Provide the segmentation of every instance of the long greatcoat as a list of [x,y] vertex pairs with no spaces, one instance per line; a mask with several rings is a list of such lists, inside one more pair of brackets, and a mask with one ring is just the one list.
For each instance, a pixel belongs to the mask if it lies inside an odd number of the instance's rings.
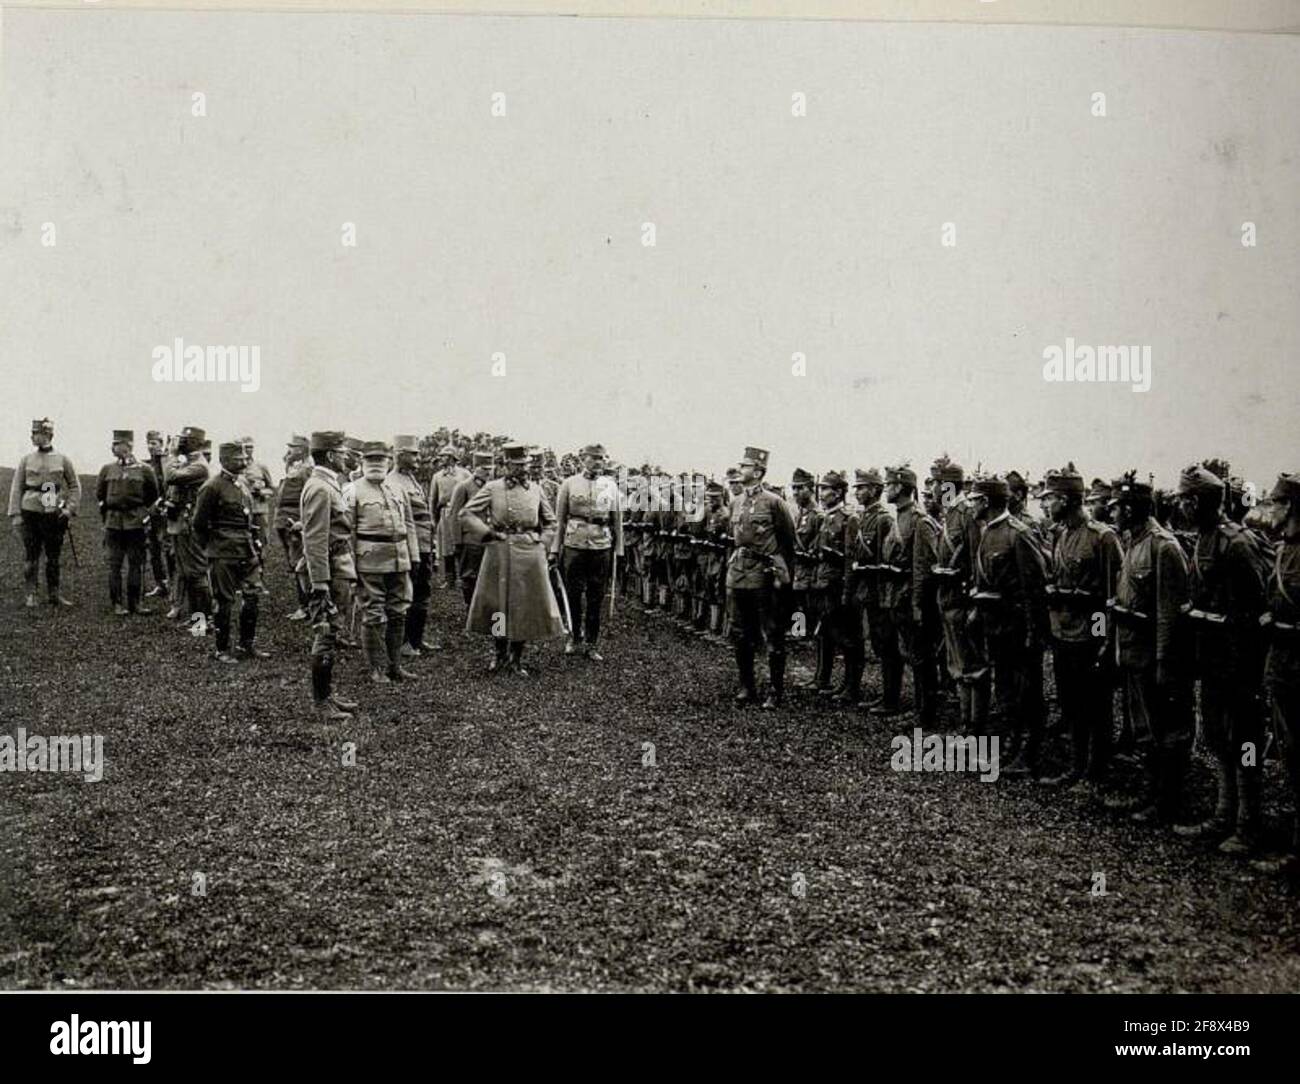
[[554,513],[537,483],[514,484],[503,478],[488,482],[472,496],[460,513],[464,542],[472,543],[484,539],[491,530],[507,536],[504,540],[485,542],[483,558],[469,610],[466,630],[501,637],[515,642],[554,638],[564,633],[563,621],[548,575],[547,555],[556,521]]

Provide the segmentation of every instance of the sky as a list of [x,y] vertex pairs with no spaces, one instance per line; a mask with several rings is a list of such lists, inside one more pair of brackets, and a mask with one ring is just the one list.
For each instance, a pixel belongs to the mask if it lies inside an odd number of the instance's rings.
[[[825,22],[8,10],[0,47],[0,464],[18,460],[34,416],[55,419],[58,445],[88,474],[109,458],[110,430],[202,426],[218,441],[249,433],[272,464],[290,433],[337,427],[369,440],[449,426],[502,433],[564,451],[600,440],[616,460],[719,473],[751,444],[771,451],[771,476],[909,461],[922,467],[943,451],[969,466],[1040,474],[1071,459],[1088,478],[1134,468],[1169,482],[1188,461],[1216,454],[1264,489],[1281,469],[1300,470],[1300,303],[1300,37],[1241,33]],[[155,348],[176,341],[198,346],[257,345],[260,387],[154,381]],[[1067,345],[1149,347],[1151,387],[1044,380],[1044,352]]]

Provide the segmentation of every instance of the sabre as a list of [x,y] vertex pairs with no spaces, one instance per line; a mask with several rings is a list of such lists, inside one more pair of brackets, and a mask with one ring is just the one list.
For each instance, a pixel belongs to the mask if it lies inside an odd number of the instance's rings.
[[559,569],[553,566],[550,570],[552,581],[558,589],[557,594],[563,606],[566,630],[571,636],[573,627],[570,605],[564,585],[563,578],[559,573]]
[[613,618],[615,613],[615,604],[618,592],[618,580],[617,576],[618,562],[618,556],[615,552],[612,557],[611,593],[610,596],[610,617]]

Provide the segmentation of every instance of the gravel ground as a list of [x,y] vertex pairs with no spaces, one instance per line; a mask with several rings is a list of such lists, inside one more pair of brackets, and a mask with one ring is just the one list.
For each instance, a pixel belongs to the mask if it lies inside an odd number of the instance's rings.
[[[168,627],[161,616],[121,620],[108,611],[93,513],[77,523],[82,569],[66,573],[73,610],[21,608],[21,548],[15,538],[0,546],[0,707],[6,732],[103,734],[107,767],[99,784],[64,774],[0,774],[0,986],[8,988],[377,988],[690,991],[1296,991],[1300,986],[1296,899],[1276,880],[1241,863],[1118,819],[1086,801],[1004,778],[988,785],[969,775],[891,771],[891,737],[912,731],[911,717],[882,723],[796,695],[783,713],[734,710],[729,654],[621,601],[600,664],[563,657],[556,644],[530,649],[531,677],[489,678],[486,642],[465,635],[459,593],[435,590],[434,627],[446,650],[414,663],[420,680],[391,688],[362,685],[358,653],[343,654],[337,685],[363,703],[355,722],[330,731],[308,719],[307,631],[283,618],[294,604],[280,554],[273,554],[260,644],[275,657],[229,669],[209,660],[210,643]],[[1266,784],[1272,833],[1280,826],[1281,766],[1270,763]],[[1197,764],[1196,803],[1205,804],[1206,768]]]

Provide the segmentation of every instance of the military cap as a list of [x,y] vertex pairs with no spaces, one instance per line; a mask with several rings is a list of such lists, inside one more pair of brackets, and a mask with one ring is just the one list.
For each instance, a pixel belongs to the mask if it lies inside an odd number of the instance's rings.
[[112,443],[126,442],[130,443],[134,442],[134,430],[118,430],[113,430]]
[[361,444],[360,452],[363,458],[386,458],[391,454],[391,450],[388,444],[382,441],[366,441]]
[[819,486],[833,488],[843,492],[847,487],[847,481],[843,474],[834,470],[829,470],[821,476]]
[[854,487],[867,486],[865,485],[884,486],[884,481],[878,468],[872,467],[865,470],[861,469],[855,469],[854,474]]
[[[729,467],[726,471],[726,478],[730,481],[740,481],[740,473],[738,468],[734,467]],[[649,473],[648,469],[645,473]]]
[[1109,501],[1111,497],[1111,488],[1110,483],[1100,478],[1094,478],[1091,482],[1086,497],[1088,501]]
[[706,493],[710,495],[723,495],[725,492],[725,487],[720,483],[715,480],[710,479],[706,485]]
[[894,484],[894,483],[915,486],[917,481],[915,471],[906,463],[893,467],[887,467],[885,473],[885,479],[887,483]]
[[309,447],[307,437],[302,435],[293,434],[290,439],[287,446],[291,448],[305,449]]
[[392,445],[394,452],[411,451],[418,451],[418,443],[417,438],[413,435],[400,434],[393,437]]
[[791,486],[809,486],[813,484],[814,480],[813,476],[807,471],[797,467],[793,472]]
[[1129,471],[1122,477],[1111,481],[1111,501],[1115,502],[1133,498],[1141,498],[1150,499],[1155,495],[1151,484],[1141,482],[1137,480],[1135,471]]
[[933,462],[929,475],[937,481],[961,483],[964,481],[964,471],[960,464],[953,462],[945,452]]
[[1270,494],[1270,500],[1286,500],[1292,502],[1300,502],[1300,472],[1283,472],[1279,476]]
[[1016,470],[1012,470],[1007,472],[1004,477],[1007,486],[1010,491],[1020,491],[1027,492],[1029,488],[1029,484],[1025,476]]
[[239,438],[239,443],[246,446],[254,444],[254,439],[250,436],[243,436]]
[[1209,469],[1197,464],[1190,464],[1180,473],[1177,491],[1178,496],[1185,496],[1198,495],[1202,493],[1222,493],[1224,486],[1224,481]]
[[459,458],[460,450],[454,445],[449,443],[442,446],[438,451],[438,456],[449,456],[455,458]]
[[181,429],[180,437],[186,440],[192,448],[202,446],[207,439],[205,430],[198,427],[186,426]]
[[310,434],[309,447],[310,451],[339,451],[345,447],[345,434],[341,431],[315,431]]
[[580,452],[580,456],[594,456],[604,458],[607,454],[604,446],[598,443],[593,443],[582,448]]
[[219,443],[217,451],[219,459],[223,461],[231,456],[244,454],[244,445],[242,441],[231,441]]
[[343,438],[343,446],[350,452],[359,453],[362,447],[363,443],[359,438],[345,435]]
[[147,431],[146,438],[147,441],[156,440],[162,440],[163,435],[160,431],[151,429]]
[[473,466],[478,467],[484,466],[491,467],[495,461],[494,454],[490,451],[479,451],[477,450],[472,453],[472,460]]
[[53,422],[47,417],[46,418],[34,419],[31,426],[32,433],[41,432],[53,432],[54,428]]
[[754,447],[747,446],[742,457],[739,461],[741,465],[757,466],[766,470],[768,463],[770,453],[766,450]]
[[1229,462],[1217,457],[1203,460],[1201,465],[1222,481],[1227,482],[1229,479],[1231,471]]
[[518,443],[512,443],[504,445],[503,452],[505,462],[513,464],[526,463],[529,461],[529,454],[526,446]]
[[976,495],[1009,497],[1010,493],[1010,487],[1004,477],[994,474],[975,478],[972,487],[973,491]]
[[1059,470],[1049,470],[1044,478],[1043,487],[1044,492],[1051,492],[1071,494],[1083,494],[1085,490],[1084,480],[1071,461],[1065,467]]

